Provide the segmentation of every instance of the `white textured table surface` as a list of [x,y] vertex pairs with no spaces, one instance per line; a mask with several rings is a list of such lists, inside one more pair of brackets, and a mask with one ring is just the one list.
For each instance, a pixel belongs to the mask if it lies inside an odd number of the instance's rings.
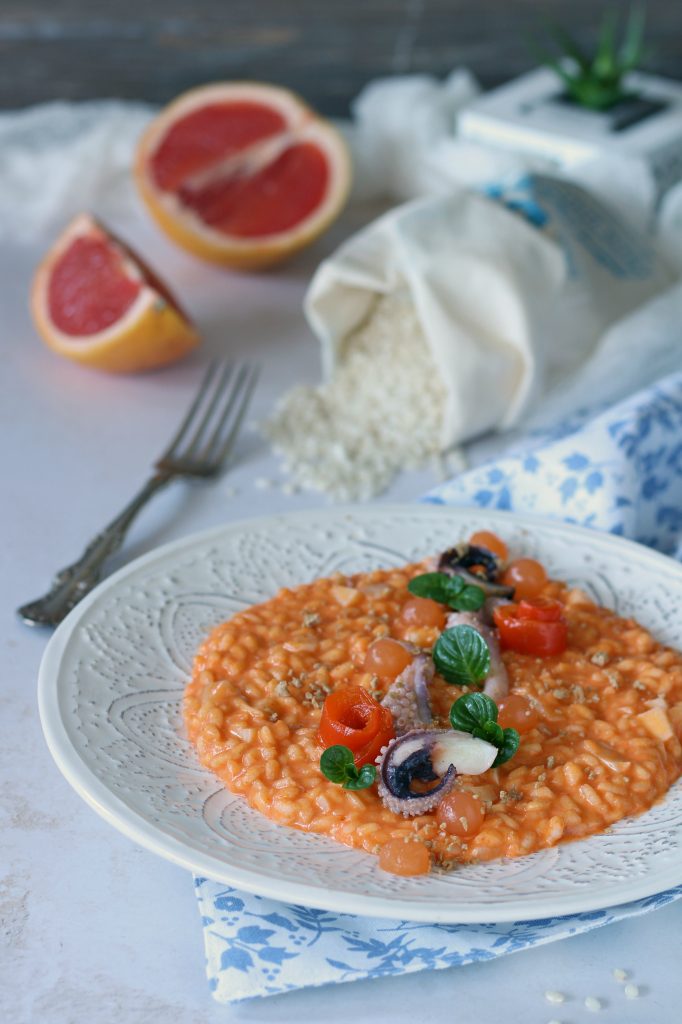
[[[277,395],[296,381],[318,377],[317,349],[303,322],[300,306],[306,276],[334,237],[284,270],[263,278],[222,275],[171,251],[151,228],[136,220],[124,233],[163,266],[205,331],[206,347],[186,363],[155,375],[117,379],[95,374],[55,358],[36,340],[26,309],[27,286],[38,252],[27,249],[0,249],[0,412],[3,473],[0,576],[4,669],[0,697],[2,740],[0,795],[0,1020],[13,1024],[197,1024],[232,1020],[265,1022],[434,1021],[458,1024],[546,1024],[550,1019],[572,1024],[595,1019],[583,1004],[588,994],[601,998],[603,1024],[667,1024],[679,1020],[679,936],[682,925],[682,901],[644,917],[563,942],[484,964],[295,993],[227,1008],[212,1002],[204,975],[202,933],[188,874],[136,847],[97,817],[72,791],[52,763],[42,739],[35,700],[36,677],[47,635],[19,624],[13,608],[44,590],[53,571],[79,554],[84,542],[132,495],[185,407],[208,353],[226,351],[258,358],[265,367],[252,416],[263,416]],[[238,464],[224,480],[210,485],[173,485],[139,518],[125,549],[126,559],[191,532],[228,520],[315,504],[323,499],[255,488],[256,478],[277,478],[276,465],[255,433],[243,436]],[[435,480],[427,471],[402,477],[386,498],[411,501]],[[630,1002],[610,974],[615,966],[630,970],[642,994]],[[551,1006],[542,996],[546,989],[562,989],[570,998],[561,1006]]]

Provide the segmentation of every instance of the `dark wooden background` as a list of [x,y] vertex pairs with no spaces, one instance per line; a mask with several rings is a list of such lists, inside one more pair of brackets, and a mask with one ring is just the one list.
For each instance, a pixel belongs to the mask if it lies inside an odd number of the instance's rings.
[[[497,84],[537,63],[528,47],[528,36],[542,31],[543,17],[572,26],[585,43],[594,37],[606,7],[629,9],[624,0],[403,0],[139,0],[0,0],[0,108],[16,107],[54,98],[77,99],[114,96],[164,102],[185,88],[213,79],[243,77],[279,82],[297,90],[327,114],[342,115],[363,84],[374,76],[419,71],[443,74],[459,64],[468,65],[486,86]],[[651,52],[646,65],[649,69],[682,78],[682,5],[679,0],[652,0],[646,5]]]

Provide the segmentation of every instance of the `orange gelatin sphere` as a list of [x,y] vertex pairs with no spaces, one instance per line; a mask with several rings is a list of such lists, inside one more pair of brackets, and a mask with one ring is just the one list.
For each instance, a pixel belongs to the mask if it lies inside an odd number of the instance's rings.
[[521,558],[510,563],[502,577],[502,584],[515,587],[515,600],[533,598],[539,595],[547,581],[547,575],[543,566],[534,559],[526,558]]
[[464,838],[470,838],[477,834],[481,827],[485,816],[485,809],[482,801],[466,791],[460,790],[455,790],[443,798],[436,810],[436,817],[439,825],[444,824],[446,833]]
[[446,620],[446,610],[442,605],[432,599],[414,596],[407,601],[401,610],[400,617],[402,624],[407,627],[419,628],[426,627],[434,627],[440,630],[444,629]]
[[484,548],[491,552],[502,560],[506,560],[508,556],[508,548],[504,541],[495,534],[489,531],[477,531],[468,539],[471,545]]
[[365,671],[384,679],[394,679],[413,661],[413,655],[401,644],[397,641],[389,638],[380,638],[372,643],[368,649],[363,666]]
[[498,723],[503,729],[513,728],[522,734],[533,728],[538,724],[540,717],[536,709],[524,695],[511,693],[499,705]]
[[429,872],[431,864],[431,859],[429,851],[425,844],[418,840],[405,840],[397,838],[389,841],[382,846],[379,855],[379,865],[382,870],[398,875],[409,876],[425,874]]

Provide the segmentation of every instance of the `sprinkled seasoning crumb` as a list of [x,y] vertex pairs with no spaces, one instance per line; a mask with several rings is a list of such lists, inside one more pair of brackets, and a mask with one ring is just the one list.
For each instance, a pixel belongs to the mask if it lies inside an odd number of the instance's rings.
[[556,761],[555,762],[555,757],[553,755],[549,755],[547,759],[546,764],[547,769],[551,769],[554,768]]
[[627,983],[629,984],[625,985],[624,992],[626,998],[631,1000],[639,997],[639,990],[638,986],[632,983]]
[[602,1002],[597,998],[593,996],[587,996],[584,1001],[584,1004],[587,1009],[592,1012],[599,1012],[602,1008]]
[[320,620],[319,614],[312,612],[306,612],[303,616],[302,620],[304,627],[310,627],[319,624]]
[[626,981],[629,976],[628,972],[622,969],[618,968],[614,968],[612,972],[614,979],[620,982]]
[[559,991],[553,990],[547,990],[544,994],[547,1001],[553,1004],[562,1004],[565,1000],[565,995]]
[[602,667],[607,664],[609,660],[609,656],[607,652],[599,650],[595,652],[590,659],[592,663],[600,667]]

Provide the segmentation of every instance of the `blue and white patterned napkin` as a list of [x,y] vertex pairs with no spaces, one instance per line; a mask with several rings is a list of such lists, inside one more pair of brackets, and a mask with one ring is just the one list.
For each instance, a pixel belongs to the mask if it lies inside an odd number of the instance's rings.
[[432,490],[425,500],[435,503],[478,506],[540,515],[622,535],[673,556],[682,557],[682,372],[675,372],[596,415],[578,411],[570,419],[550,430],[526,436],[507,457],[483,464]]
[[[459,965],[492,958],[576,934],[654,909],[682,896],[682,886],[648,898],[601,911],[513,924],[463,925],[433,925],[356,917],[284,904],[242,892],[200,877],[194,881],[204,928],[208,978],[215,999],[228,1002],[310,986]],[[554,430],[527,437],[503,458],[467,472],[430,492],[426,501],[537,513],[620,534],[682,558],[682,373],[675,373],[599,414],[579,413]]]
[[682,896],[682,886],[644,899],[603,910],[526,922],[473,925],[435,925],[356,916],[279,903],[271,899],[245,893],[204,878],[195,878],[195,887],[204,928],[209,984],[214,998],[220,1002],[231,1002],[303,988],[463,965],[494,958],[589,931],[664,906]]

